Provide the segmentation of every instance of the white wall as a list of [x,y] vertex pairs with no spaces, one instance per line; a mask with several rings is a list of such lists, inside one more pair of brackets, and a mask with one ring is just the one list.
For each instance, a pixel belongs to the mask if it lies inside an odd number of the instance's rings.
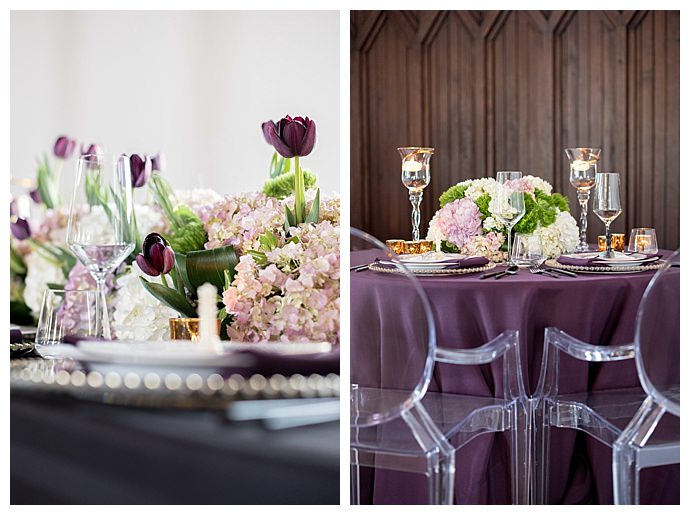
[[[259,124],[268,119],[276,120],[285,115],[307,115],[317,122],[317,144],[312,154],[302,160],[302,165],[318,173],[321,190],[328,193],[339,190],[339,24],[337,11],[301,12],[250,11],[206,12],[45,12],[13,11],[11,15],[11,174],[16,177],[35,177],[35,158],[45,151],[51,152],[54,139],[63,132],[83,142],[104,143],[107,153],[155,153],[161,149],[167,154],[167,175],[175,188],[212,187],[220,192],[259,190],[268,176],[268,165],[274,149],[264,142]],[[70,190],[73,165],[63,171],[63,189]]]

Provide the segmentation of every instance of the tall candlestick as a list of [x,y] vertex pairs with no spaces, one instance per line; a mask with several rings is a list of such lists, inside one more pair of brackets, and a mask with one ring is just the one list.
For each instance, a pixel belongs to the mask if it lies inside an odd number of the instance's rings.
[[199,301],[198,307],[199,319],[199,342],[203,345],[212,345],[218,349],[220,340],[217,333],[217,289],[211,283],[205,283],[198,288],[197,292]]

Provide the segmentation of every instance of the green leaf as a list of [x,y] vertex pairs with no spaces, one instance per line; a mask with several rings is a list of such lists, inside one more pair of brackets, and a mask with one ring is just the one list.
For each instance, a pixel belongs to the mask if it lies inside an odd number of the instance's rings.
[[27,274],[27,269],[25,264],[22,258],[15,250],[10,243],[10,267],[11,273],[19,276],[23,276]]
[[47,156],[44,156],[43,161],[39,161],[39,166],[37,172],[37,183],[42,202],[46,205],[47,208],[51,209],[55,207],[52,191],[52,174]]
[[195,293],[192,286],[187,274],[186,255],[184,254],[176,253],[175,262],[175,268],[177,272],[182,280],[183,286],[191,293]]
[[230,271],[231,277],[234,277],[235,267],[238,262],[237,254],[231,245],[212,249],[196,251],[188,253],[186,257],[186,269],[188,278],[194,293],[198,287],[207,282],[212,284],[221,292],[225,281],[225,270]]
[[260,246],[261,250],[265,251],[269,251],[273,250],[278,246],[279,242],[275,235],[269,230],[266,230],[259,238]]
[[15,324],[22,325],[33,325],[35,322],[31,313],[31,309],[22,301],[10,300],[10,322]]
[[285,210],[285,230],[286,234],[289,234],[289,231],[291,227],[295,227],[296,225],[296,218],[292,211],[286,205],[284,206]]
[[197,316],[196,310],[194,308],[185,296],[180,294],[177,290],[165,286],[161,284],[149,282],[143,277],[139,277],[145,289],[152,295],[161,302],[185,317],[189,317],[193,318]]
[[317,189],[315,197],[311,205],[308,216],[306,218],[305,223],[311,223],[316,224],[318,223],[320,207],[320,189]]
[[458,185],[456,184],[448,189],[441,195],[439,200],[441,209],[447,204],[454,201],[463,198],[467,189],[470,185]]

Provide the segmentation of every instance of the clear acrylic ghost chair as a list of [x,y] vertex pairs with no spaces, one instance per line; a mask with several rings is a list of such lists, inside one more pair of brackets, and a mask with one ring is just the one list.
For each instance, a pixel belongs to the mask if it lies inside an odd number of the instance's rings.
[[[579,340],[555,328],[546,328],[541,372],[537,389],[532,399],[533,465],[533,503],[547,504],[549,467],[549,439],[550,427],[579,429],[613,449],[612,467],[614,504],[639,504],[639,471],[644,468],[680,463],[679,433],[680,401],[679,381],[680,317],[680,250],[677,250],[654,276],[645,290],[636,318],[634,343],[614,346],[593,345]],[[583,361],[599,363],[635,359],[641,387],[574,394],[558,394],[558,381],[561,353]],[[670,423],[665,423],[662,430],[659,424],[665,412],[671,415]],[[661,341],[658,334],[666,335]]]
[[[372,262],[376,259],[394,263],[396,273],[351,272],[351,387],[351,498],[353,505],[360,502],[360,466],[425,474],[427,480],[430,504],[453,504],[455,451],[480,433],[510,431],[513,471],[512,476],[513,502],[526,504],[528,491],[528,411],[519,360],[516,331],[507,331],[479,348],[463,350],[437,348],[434,318],[429,302],[419,282],[379,240],[357,229],[351,228],[352,265]],[[503,375],[504,395],[500,399],[427,392],[435,361],[468,365],[488,364],[503,357]],[[380,294],[383,288],[390,297],[382,298]],[[377,281],[379,288],[366,288]]]

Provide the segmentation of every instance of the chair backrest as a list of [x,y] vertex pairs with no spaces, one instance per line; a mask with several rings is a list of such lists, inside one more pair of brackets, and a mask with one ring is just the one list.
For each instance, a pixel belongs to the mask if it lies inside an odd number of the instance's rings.
[[383,423],[397,417],[420,401],[426,392],[433,370],[436,345],[436,333],[433,315],[428,299],[416,277],[400,263],[395,253],[374,237],[356,228],[351,228],[351,266],[372,263],[378,259],[391,272],[353,271],[350,275],[350,311],[351,315],[350,338],[351,396],[351,427],[365,427]]
[[667,259],[664,266],[658,270],[650,282],[641,301],[636,321],[635,334],[635,358],[640,381],[647,394],[671,413],[680,417],[680,248]]

